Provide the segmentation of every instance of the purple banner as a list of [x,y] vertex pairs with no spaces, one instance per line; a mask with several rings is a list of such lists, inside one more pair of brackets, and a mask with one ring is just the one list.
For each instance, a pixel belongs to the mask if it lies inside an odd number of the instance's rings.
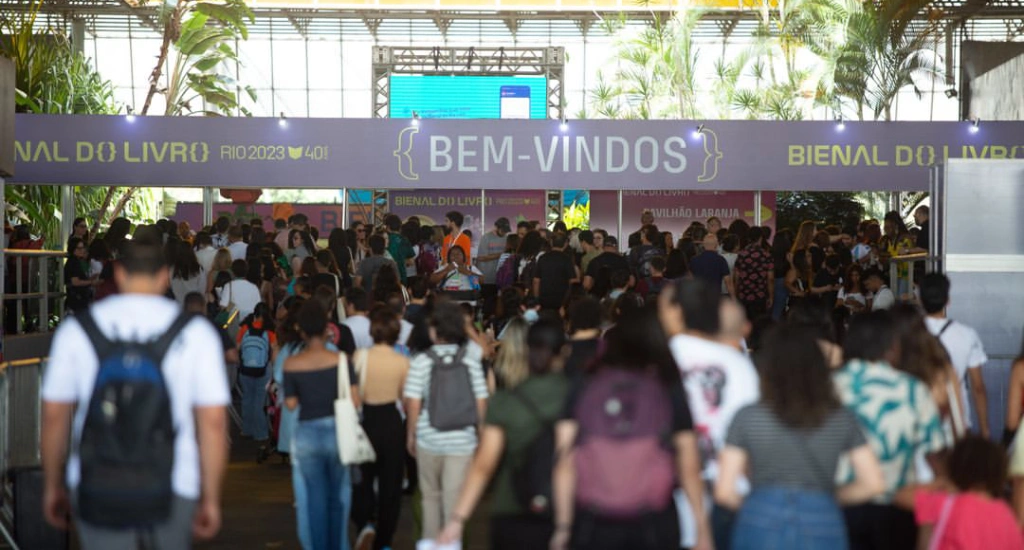
[[[742,219],[753,226],[754,220],[755,193],[742,191],[622,191],[623,237],[637,230],[640,226],[640,215],[645,210],[651,210],[655,217],[655,223],[661,231],[669,231],[677,241],[694,220],[703,223],[713,216],[718,218],[726,228],[735,220]],[[618,219],[617,192],[607,191],[597,191],[590,194],[590,227],[604,229],[611,234],[616,234]],[[774,228],[775,224],[776,194],[770,192],[762,193],[762,207],[761,218],[762,224]],[[628,243],[622,242],[621,247],[625,248]]]
[[495,219],[502,217],[509,218],[513,230],[519,220],[544,220],[545,200],[544,191],[528,190],[485,191],[484,219],[481,221],[481,190],[434,190],[423,189],[419,190],[394,190],[389,192],[389,212],[396,214],[404,220],[411,216],[418,216],[425,225],[441,225],[447,213],[456,210],[465,216],[463,228],[471,232],[474,251],[482,234],[493,229]]
[[16,116],[16,183],[55,183],[93,185],[427,189],[756,190],[925,190],[928,183],[928,167],[950,158],[1024,158],[1024,122],[983,122],[978,128],[967,122],[847,123],[842,126],[829,122],[703,121],[572,121],[562,129],[557,121],[503,120],[418,120],[232,118],[20,115]]

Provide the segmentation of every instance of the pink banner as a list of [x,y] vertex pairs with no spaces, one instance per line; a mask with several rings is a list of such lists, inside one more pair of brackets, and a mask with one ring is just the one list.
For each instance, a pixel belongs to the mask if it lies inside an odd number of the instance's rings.
[[[620,247],[624,250],[628,244],[622,239],[640,227],[640,217],[643,210],[650,209],[660,230],[671,232],[677,240],[693,221],[705,223],[710,216],[718,217],[725,228],[736,219],[743,219],[749,224],[754,224],[754,211],[755,193],[742,191],[622,191],[622,228],[623,234],[620,238]],[[614,235],[618,227],[617,193],[613,191],[592,191],[590,195],[590,227],[604,229]],[[762,196],[762,224],[774,228],[775,222],[776,194],[766,191]]]

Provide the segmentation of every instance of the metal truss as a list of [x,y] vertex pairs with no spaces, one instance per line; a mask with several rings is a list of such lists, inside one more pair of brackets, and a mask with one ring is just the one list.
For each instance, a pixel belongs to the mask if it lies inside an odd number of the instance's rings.
[[532,75],[545,77],[547,82],[547,117],[556,120],[563,118],[565,101],[563,84],[565,57],[564,47],[527,48],[483,47],[450,48],[444,47],[403,47],[375,46],[372,53],[372,73],[373,77],[372,118],[386,118],[390,116],[390,77],[397,74],[437,75],[513,76]]

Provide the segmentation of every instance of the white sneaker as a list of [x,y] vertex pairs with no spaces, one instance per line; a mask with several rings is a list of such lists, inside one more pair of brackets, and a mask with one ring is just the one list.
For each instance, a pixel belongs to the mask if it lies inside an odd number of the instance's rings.
[[371,524],[369,524],[363,528],[356,539],[355,550],[372,550],[376,534],[375,527]]

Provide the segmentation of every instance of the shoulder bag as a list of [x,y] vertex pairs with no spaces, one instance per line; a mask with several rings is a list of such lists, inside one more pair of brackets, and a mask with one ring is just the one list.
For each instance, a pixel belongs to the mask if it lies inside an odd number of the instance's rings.
[[334,414],[338,449],[341,462],[346,465],[351,465],[376,461],[376,455],[372,445],[359,422],[358,414],[350,394],[351,388],[347,358],[344,353],[339,353],[338,370],[338,396],[334,403]]

